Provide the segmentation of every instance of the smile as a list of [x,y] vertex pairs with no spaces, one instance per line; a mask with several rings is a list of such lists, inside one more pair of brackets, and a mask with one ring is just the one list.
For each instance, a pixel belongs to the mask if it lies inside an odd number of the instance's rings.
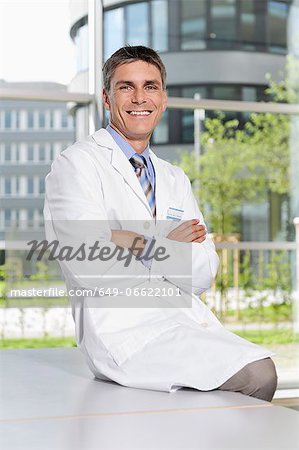
[[144,110],[146,111],[126,111],[132,116],[148,116],[150,115],[152,111]]

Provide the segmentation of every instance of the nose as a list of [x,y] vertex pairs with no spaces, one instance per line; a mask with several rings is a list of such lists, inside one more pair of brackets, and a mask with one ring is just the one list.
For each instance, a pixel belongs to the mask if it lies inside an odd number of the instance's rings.
[[132,98],[132,103],[137,104],[141,104],[146,102],[145,95],[145,93],[143,89],[141,88],[136,88],[134,91]]

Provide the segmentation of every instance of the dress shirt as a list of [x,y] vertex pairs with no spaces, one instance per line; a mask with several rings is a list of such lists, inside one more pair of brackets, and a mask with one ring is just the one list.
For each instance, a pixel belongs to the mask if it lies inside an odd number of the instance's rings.
[[[109,124],[106,129],[111,135],[116,143],[123,152],[128,159],[135,155],[136,153],[132,146]],[[150,182],[153,189],[155,192],[155,173],[153,165],[150,158],[149,151],[149,145],[147,145],[146,149],[140,154],[145,158],[146,162],[145,170]],[[143,251],[143,255],[146,254],[153,238],[145,235],[146,243]],[[147,268],[151,268],[152,259],[146,261],[141,259],[141,261]],[[134,170],[133,165],[132,168]]]

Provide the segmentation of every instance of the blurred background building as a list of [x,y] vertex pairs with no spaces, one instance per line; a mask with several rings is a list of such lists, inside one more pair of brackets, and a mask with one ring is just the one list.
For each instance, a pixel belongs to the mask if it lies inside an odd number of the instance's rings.
[[[45,177],[50,170],[51,163],[59,153],[74,141],[74,119],[68,114],[66,104],[59,102],[2,100],[0,108],[0,130],[1,134],[0,151],[0,193],[1,197],[0,220],[0,240],[4,238],[4,230],[9,230],[12,225],[23,228],[36,229],[43,226],[43,212]],[[54,90],[66,91],[66,86],[57,83],[41,82],[30,83],[10,82],[10,83],[0,80],[0,89],[36,89],[49,91]]]
[[[270,73],[275,81],[283,80],[286,58],[293,35],[292,15],[295,13],[292,0],[152,0],[145,1],[117,0],[102,0],[103,11],[102,42],[97,41],[96,45],[101,46],[101,52],[104,60],[120,47],[126,44],[151,46],[161,54],[168,73],[167,88],[169,97],[192,97],[198,92],[202,98],[224,100],[262,101],[266,99],[265,90],[267,86],[266,74]],[[240,217],[240,231],[243,240],[287,240],[292,238],[292,226],[290,214],[290,202],[287,196],[272,195],[267,202],[256,204],[244,204]],[[152,149],[161,157],[170,161],[177,160],[180,150],[194,150],[194,122],[193,111],[169,109],[152,136]],[[71,24],[70,33],[76,47],[77,73],[69,87],[70,91],[88,92],[89,73],[88,22],[88,0],[80,2],[70,2],[71,16]],[[86,122],[87,111],[82,108],[77,108],[77,136],[81,138],[82,132],[80,125]],[[226,113],[227,118],[237,117],[241,127],[248,118],[248,113]],[[103,61],[96,61],[100,66]]]

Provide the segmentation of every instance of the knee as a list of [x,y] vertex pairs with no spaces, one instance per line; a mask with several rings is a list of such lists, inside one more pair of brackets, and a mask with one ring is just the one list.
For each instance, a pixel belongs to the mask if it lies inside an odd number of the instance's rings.
[[273,397],[277,387],[277,376],[276,369],[274,363],[271,358],[267,358],[258,361],[248,366],[250,374],[249,375],[250,379],[251,391],[251,395],[257,398],[267,401],[271,401]]

